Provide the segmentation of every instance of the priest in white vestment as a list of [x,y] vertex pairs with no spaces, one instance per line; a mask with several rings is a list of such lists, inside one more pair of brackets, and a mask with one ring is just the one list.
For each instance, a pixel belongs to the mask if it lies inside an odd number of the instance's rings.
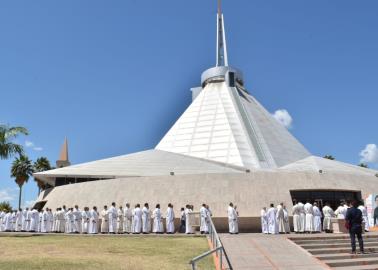
[[149,224],[150,223],[149,216],[149,207],[148,203],[145,203],[143,208],[142,209],[142,230],[143,234],[147,234],[150,233],[149,228],[150,227]]
[[312,205],[308,200],[304,206],[305,213],[306,217],[305,226],[305,232],[310,233],[312,233],[314,230],[314,224],[313,207]]
[[284,219],[285,228],[285,232],[286,234],[290,234],[291,231],[290,226],[289,213],[285,205],[283,205]]
[[163,224],[162,220],[162,216],[160,208],[160,204],[157,204],[155,209],[154,210],[152,214],[153,222],[153,232],[157,234],[160,234],[164,232]]
[[284,214],[283,207],[283,203],[280,203],[277,207],[276,217],[278,225],[278,231],[281,235],[282,234],[286,233],[285,228]]
[[262,233],[267,234],[268,234],[268,221],[266,207],[263,207],[261,211],[261,227]]
[[322,214],[316,202],[314,202],[313,207],[314,226],[314,232],[319,233],[322,231],[322,224],[321,222]]
[[29,231],[32,232],[37,232],[38,230],[39,216],[39,212],[35,209],[34,208],[31,212],[30,224],[30,228]]
[[82,214],[77,205],[76,204],[73,211],[74,223],[74,233],[79,233],[81,232],[82,222]]
[[22,224],[21,231],[24,232],[28,230],[27,223],[27,214],[29,210],[29,208],[25,208],[22,212]]
[[97,211],[97,207],[93,207],[93,208],[90,212],[89,233],[92,234],[97,234],[98,232],[99,215]]
[[132,210],[130,208],[130,204],[128,203],[126,203],[126,206],[124,210],[124,227],[123,231],[128,234],[132,232]]
[[33,214],[32,209],[29,209],[27,212],[26,218],[25,223],[26,221],[25,230],[26,231],[31,231],[31,222],[32,216]]
[[140,207],[140,204],[137,204],[134,210],[133,223],[133,233],[136,234],[140,234],[142,229],[142,211]]
[[298,208],[300,219],[300,231],[298,232],[303,233],[305,232],[306,224],[306,214],[304,208],[304,204],[302,202],[298,202]]
[[49,232],[47,231],[48,223],[48,208],[46,208],[42,213],[42,219],[41,228],[41,232],[44,233]]
[[111,205],[111,206],[108,211],[108,215],[109,215],[108,219],[109,225],[109,233],[114,234],[116,233],[117,229],[117,211],[115,202],[114,201]]
[[268,233],[271,234],[278,234],[279,231],[278,230],[277,217],[276,219],[277,213],[277,211],[275,207],[274,209],[274,204],[271,204],[270,207],[267,212],[268,224]]
[[322,210],[324,218],[323,221],[323,229],[326,233],[330,233],[332,230],[332,225],[331,220],[335,215],[335,214],[332,208],[331,208],[329,203],[326,203]]
[[122,206],[120,206],[117,213],[117,233],[119,234],[123,234],[124,232],[124,224],[123,226],[124,220],[124,211]]
[[238,232],[238,215],[236,210],[234,207],[233,203],[230,203],[228,207],[227,214],[228,214],[229,232],[231,234],[237,234]]
[[300,214],[298,205],[295,200],[293,203],[292,213],[293,217],[293,223],[294,231],[295,233],[299,233],[301,232],[300,228],[301,230]]
[[14,230],[17,232],[20,232],[22,229],[22,220],[23,218],[22,209],[19,209],[16,213],[16,221]]
[[206,204],[202,204],[202,207],[200,209],[200,230],[201,234],[207,234],[208,232],[208,214],[209,216],[208,211],[206,207]]
[[369,220],[367,210],[363,203],[357,208],[362,212],[362,215],[364,223],[364,228],[365,232],[369,232],[370,228],[369,224]]
[[166,233],[169,234],[173,234],[175,232],[175,228],[174,223],[175,217],[173,209],[173,205],[170,203],[169,202],[168,207],[166,213]]
[[90,214],[89,207],[85,207],[83,212],[82,213],[82,228],[81,232],[84,234],[88,234],[89,233],[90,221],[91,216]]
[[342,202],[339,206],[334,213],[335,213],[336,217],[339,219],[345,219],[347,209],[346,204],[347,203]]
[[191,221],[192,221],[191,219],[191,215],[190,213],[192,212],[191,207],[190,205],[186,205],[185,214],[186,225],[186,229],[185,233],[188,234],[193,234],[194,232],[192,231],[193,229]]
[[108,209],[106,205],[105,205],[103,210],[102,210],[100,215],[101,217],[101,232],[102,234],[110,232],[109,231],[109,224],[108,217],[109,219]]

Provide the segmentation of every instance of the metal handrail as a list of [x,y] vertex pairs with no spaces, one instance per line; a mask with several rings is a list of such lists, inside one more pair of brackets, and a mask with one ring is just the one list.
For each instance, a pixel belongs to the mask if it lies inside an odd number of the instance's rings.
[[[209,218],[208,227],[209,231],[208,238],[210,241],[213,248],[213,249],[202,254],[192,259],[189,263],[192,267],[192,270],[196,270],[196,266],[198,262],[206,257],[215,253],[218,261],[218,264],[220,268],[220,270],[227,269],[231,270],[233,269],[225,250],[211,218],[212,217]],[[226,259],[227,267],[223,267],[223,257]]]

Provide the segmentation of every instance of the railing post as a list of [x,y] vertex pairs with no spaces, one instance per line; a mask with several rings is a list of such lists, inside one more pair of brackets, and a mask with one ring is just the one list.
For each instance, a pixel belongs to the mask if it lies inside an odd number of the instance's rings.
[[223,249],[220,249],[219,264],[220,270],[222,270],[223,269],[222,264],[222,258],[223,254],[222,256],[223,252],[222,254]]

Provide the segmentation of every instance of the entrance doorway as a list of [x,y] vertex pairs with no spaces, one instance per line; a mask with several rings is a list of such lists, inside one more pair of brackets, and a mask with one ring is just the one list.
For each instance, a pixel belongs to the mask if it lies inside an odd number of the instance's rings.
[[336,209],[342,201],[361,200],[362,196],[361,195],[361,191],[357,191],[335,190],[291,190],[290,192],[292,200],[300,201],[304,203],[308,200],[312,203],[317,202],[320,209],[324,206],[326,202],[329,202],[332,209]]

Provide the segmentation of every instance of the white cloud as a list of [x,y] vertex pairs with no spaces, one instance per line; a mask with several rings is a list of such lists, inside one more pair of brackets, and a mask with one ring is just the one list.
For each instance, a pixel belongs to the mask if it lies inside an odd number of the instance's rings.
[[28,200],[24,202],[22,206],[22,208],[24,208],[28,207],[29,208],[33,206],[35,202],[34,200]]
[[0,190],[0,202],[7,201],[12,201],[17,197],[16,193],[16,189],[6,188]]
[[34,143],[30,141],[26,140],[25,142],[25,146],[28,147],[34,147]]
[[291,116],[288,112],[288,111],[284,109],[281,109],[274,112],[273,116],[278,122],[284,126],[289,129],[292,127],[293,120]]
[[360,162],[365,163],[377,163],[378,165],[378,148],[376,144],[368,144],[360,153],[360,158],[361,156]]
[[37,146],[31,141],[26,140],[25,142],[25,146],[29,148],[31,148],[35,151],[43,151],[43,148],[39,146]]

